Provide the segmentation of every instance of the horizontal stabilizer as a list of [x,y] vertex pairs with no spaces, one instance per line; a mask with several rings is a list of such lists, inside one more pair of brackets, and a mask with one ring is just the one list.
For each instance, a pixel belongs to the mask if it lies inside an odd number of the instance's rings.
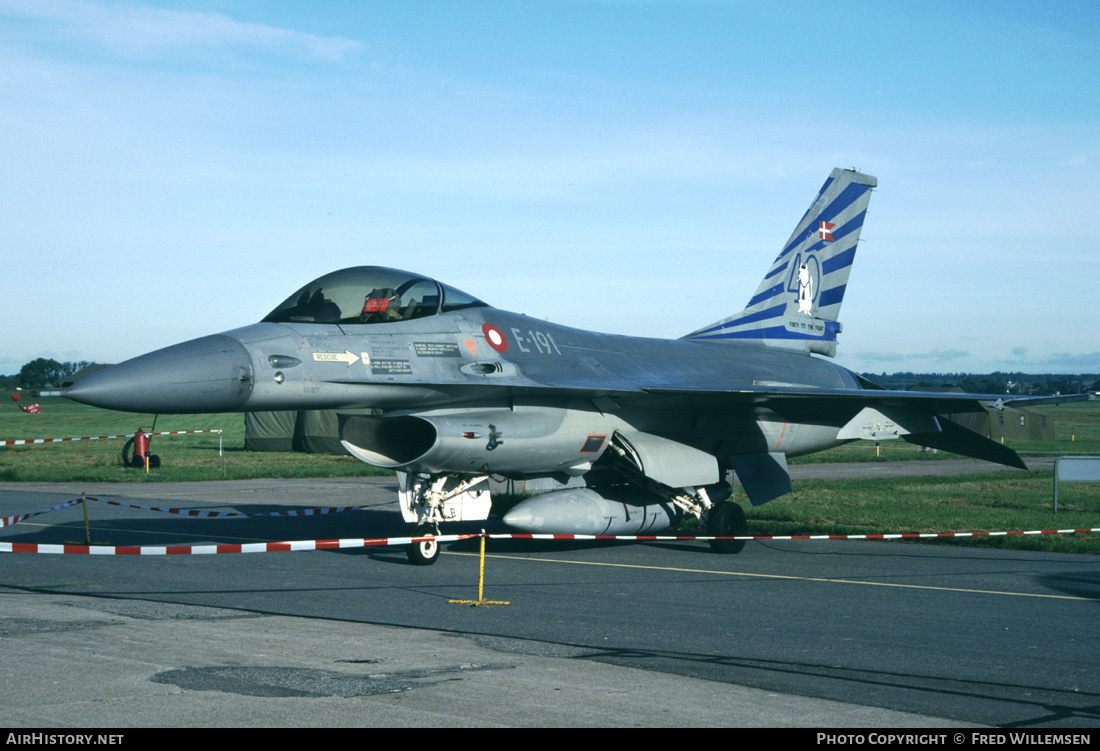
[[937,418],[941,428],[939,432],[916,433],[901,436],[908,442],[974,458],[992,462],[1019,469],[1028,469],[1025,463],[1015,451],[941,416]]

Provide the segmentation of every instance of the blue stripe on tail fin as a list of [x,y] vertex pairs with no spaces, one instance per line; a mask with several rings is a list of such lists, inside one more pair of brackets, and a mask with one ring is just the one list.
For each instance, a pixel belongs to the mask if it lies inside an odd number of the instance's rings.
[[872,190],[877,184],[876,178],[852,170],[834,169],[766,274],[744,310],[730,317],[688,334],[684,339],[740,342],[834,356],[836,349],[836,336],[841,329],[838,317]]

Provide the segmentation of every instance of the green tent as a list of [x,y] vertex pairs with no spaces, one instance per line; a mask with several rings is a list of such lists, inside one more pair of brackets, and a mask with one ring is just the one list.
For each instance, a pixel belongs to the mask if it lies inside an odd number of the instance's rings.
[[[304,410],[296,411],[247,412],[245,416],[245,451],[264,451],[318,453],[342,455],[346,453],[339,439],[338,413],[333,410]],[[381,414],[381,410],[366,410],[370,414]],[[356,410],[359,415],[363,410]]]
[[[981,435],[996,441],[1007,440],[1051,440],[1055,438],[1053,418],[1041,411],[1033,408],[1020,408],[1006,407],[1001,410],[985,407],[983,412],[956,413],[944,415],[949,419]],[[957,387],[932,387],[913,390],[947,393],[962,393],[964,389]]]
[[1028,408],[1017,408],[1007,407],[1000,411],[987,407],[984,412],[976,413],[952,414],[948,418],[976,432],[993,440],[1054,440],[1054,419],[1039,410]]
[[245,412],[245,451],[255,451],[288,452],[293,450],[293,441],[297,413],[293,411],[272,411],[268,412]]

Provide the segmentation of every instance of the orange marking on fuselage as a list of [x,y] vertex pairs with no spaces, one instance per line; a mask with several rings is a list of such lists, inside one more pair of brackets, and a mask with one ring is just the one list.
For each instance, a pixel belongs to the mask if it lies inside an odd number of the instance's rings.
[[784,422],[782,430],[779,438],[773,450],[774,451],[778,449],[782,441],[785,434],[785,430],[787,426],[787,422]]

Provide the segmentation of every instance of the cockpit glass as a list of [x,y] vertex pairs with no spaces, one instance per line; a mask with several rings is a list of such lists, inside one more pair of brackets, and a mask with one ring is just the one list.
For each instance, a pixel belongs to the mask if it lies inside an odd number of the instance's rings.
[[353,267],[323,276],[300,289],[264,318],[264,322],[291,323],[364,324],[396,322],[435,315],[442,311],[455,310],[484,304],[466,294],[430,279],[394,269],[379,267]]
[[447,312],[474,307],[485,307],[485,303],[467,294],[448,285],[440,283],[443,293],[442,312]]

